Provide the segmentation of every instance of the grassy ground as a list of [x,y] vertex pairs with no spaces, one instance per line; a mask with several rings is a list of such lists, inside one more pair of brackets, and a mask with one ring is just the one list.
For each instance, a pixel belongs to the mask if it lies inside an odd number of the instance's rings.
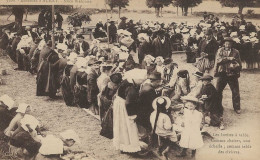
[[[120,154],[120,152],[114,150],[112,146],[112,141],[99,135],[100,129],[100,122],[86,113],[82,109],[73,107],[67,107],[60,96],[60,99],[53,100],[47,97],[36,97],[36,81],[34,76],[27,72],[12,70],[17,67],[7,56],[0,56],[0,69],[6,69],[8,74],[8,75],[0,77],[5,81],[5,85],[0,85],[0,95],[7,94],[12,97],[18,102],[24,102],[30,104],[33,108],[32,114],[37,117],[43,126],[47,129],[46,133],[57,134],[66,129],[74,129],[79,135],[82,142],[82,146],[75,146],[75,149],[79,149],[84,151],[89,155],[101,160],[110,159],[116,160],[127,159],[143,159],[124,154]],[[259,137],[260,129],[259,123],[260,117],[260,82],[259,84],[260,74],[259,70],[255,70],[253,71],[243,71],[239,80],[240,85],[241,103],[241,107],[242,111],[241,115],[235,114],[232,107],[232,95],[228,86],[224,91],[223,105],[225,109],[224,114],[224,120],[227,130],[221,131],[215,128],[211,129],[211,133],[215,135],[216,139],[226,138],[216,136],[217,134],[224,133],[241,133],[245,133],[249,134],[251,149],[239,149],[240,154],[229,153],[223,154],[218,154],[219,148],[210,148],[210,145],[215,144],[219,144],[205,139],[205,144],[203,148],[199,149],[196,156],[196,159],[204,160],[213,159],[239,159],[254,160],[259,158],[259,147],[260,141]],[[199,18],[189,17],[174,17],[170,14],[164,16],[161,21],[186,21],[198,22]],[[186,58],[182,55],[174,55],[174,61],[178,63],[182,69],[194,70],[193,66],[185,63]],[[151,15],[145,14],[131,13],[131,18],[138,19],[148,20]],[[93,24],[100,19],[106,20],[105,14],[92,15]],[[37,15],[29,15],[27,20],[32,21],[37,19]],[[7,23],[6,16],[0,16],[1,23]],[[175,154],[180,151],[172,151],[171,156],[173,160]],[[146,157],[145,159],[158,159],[154,157]],[[130,15],[124,15],[129,17]],[[11,21],[13,17],[9,20]],[[229,149],[233,151],[234,149]]]

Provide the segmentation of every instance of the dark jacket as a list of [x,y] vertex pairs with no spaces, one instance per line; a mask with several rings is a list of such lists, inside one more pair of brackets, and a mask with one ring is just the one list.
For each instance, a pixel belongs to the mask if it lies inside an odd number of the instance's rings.
[[207,53],[208,55],[209,60],[211,61],[215,59],[215,57],[216,53],[219,48],[219,45],[215,38],[211,38],[213,39],[207,44],[207,40],[205,39],[202,40],[199,45],[199,53],[201,54],[203,52]]
[[152,47],[151,43],[147,42],[142,43],[139,47],[138,54],[139,62],[140,64],[143,60],[146,54],[147,55],[149,54],[152,55],[153,50],[152,52]]
[[161,39],[158,37],[154,39],[152,43],[153,49],[154,53],[153,51],[153,56],[155,57],[162,56],[164,58],[169,58],[171,55],[171,48],[170,43],[168,39],[168,38],[165,37],[165,41],[164,44],[162,44]]
[[138,97],[139,95],[137,87],[134,84],[130,83],[126,80],[123,80],[119,88],[118,89],[118,96],[124,99],[125,99],[126,111],[127,109],[128,116],[137,115],[139,107],[138,106]]
[[122,29],[125,30],[127,26],[125,22],[123,21],[121,21],[118,26],[118,29]]
[[[233,76],[240,77],[240,72],[242,68],[241,62],[240,55],[238,50],[232,48],[230,53],[229,54],[225,54],[224,46],[217,51],[217,52],[214,69],[214,73],[215,77],[222,76]],[[233,57],[234,59],[235,60],[231,61],[227,59],[229,57]],[[238,67],[231,67],[234,65],[231,64],[233,64]]]
[[[82,42],[82,47],[81,45],[83,52],[84,50],[84,56],[88,55],[87,54],[87,52],[89,48],[89,44],[85,41]],[[77,43],[75,45],[75,50],[79,55],[80,53],[80,45],[81,44]]]
[[9,38],[7,34],[5,32],[0,39],[1,39],[0,44],[0,48],[5,50],[8,45],[9,41]]
[[141,88],[139,94],[139,107],[137,117],[137,124],[139,124],[145,128],[149,130],[153,129],[151,128],[150,119],[150,115],[153,111],[152,103],[155,98],[159,96],[156,95],[155,89],[150,85],[152,84],[144,84]]
[[93,103],[97,103],[97,96],[99,92],[99,90],[97,84],[97,78],[100,76],[95,72],[97,71],[91,70],[91,73],[88,74],[87,79],[87,97],[88,101],[90,104]]

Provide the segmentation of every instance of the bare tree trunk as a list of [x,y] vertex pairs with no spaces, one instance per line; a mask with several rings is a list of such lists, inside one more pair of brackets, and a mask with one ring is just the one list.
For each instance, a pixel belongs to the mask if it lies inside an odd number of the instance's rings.
[[178,15],[178,9],[179,7],[177,5],[177,17]]
[[184,16],[187,16],[188,12],[188,7],[186,5],[184,8]]
[[113,9],[113,8],[111,8],[111,17],[112,19]]
[[120,20],[120,15],[121,7],[119,5],[119,18]]
[[161,18],[162,16],[162,11],[163,7],[161,7]]
[[182,17],[184,14],[184,8],[182,6]]
[[156,17],[159,17],[159,12],[160,8],[158,6],[156,9]]
[[191,9],[191,16],[193,14],[192,11],[192,6]]
[[24,21],[27,21],[28,10],[30,9],[26,8],[25,9],[25,17]]
[[242,15],[242,13],[244,6],[241,6],[240,4],[238,12],[239,15]]

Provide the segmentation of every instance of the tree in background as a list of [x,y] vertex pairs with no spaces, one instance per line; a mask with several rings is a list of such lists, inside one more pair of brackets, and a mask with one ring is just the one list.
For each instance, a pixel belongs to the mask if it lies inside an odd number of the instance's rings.
[[119,9],[119,17],[120,19],[120,14],[121,8],[124,8],[129,5],[128,2],[129,4],[129,0],[105,0],[105,3],[109,5],[111,10],[111,14],[113,9],[113,8],[118,7]]
[[243,8],[248,7],[254,6],[257,3],[255,2],[259,2],[259,0],[255,1],[257,0],[216,0],[220,2],[222,6],[229,7],[237,7],[239,8],[238,13],[238,14],[242,15]]
[[146,4],[149,8],[153,8],[151,7],[155,8],[156,17],[160,17],[159,16],[160,9],[161,9],[165,6],[167,6],[171,4],[172,2],[172,0],[146,0]]
[[182,10],[182,15],[187,16],[188,12],[188,8],[190,7],[194,7],[200,4],[201,2],[202,4],[202,0],[173,0],[173,6],[180,7]]

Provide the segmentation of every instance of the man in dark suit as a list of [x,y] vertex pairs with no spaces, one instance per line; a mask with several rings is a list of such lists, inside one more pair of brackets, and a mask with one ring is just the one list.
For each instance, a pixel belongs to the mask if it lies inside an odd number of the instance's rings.
[[84,38],[80,33],[78,36],[77,34],[78,43],[75,44],[75,50],[78,55],[79,53],[79,55],[84,57],[88,55],[89,45],[85,40],[84,42]]
[[218,78],[216,84],[216,89],[221,103],[222,105],[222,97],[223,97],[222,93],[224,89],[227,84],[229,85],[232,92],[232,97],[233,107],[236,113],[239,114],[241,113],[240,106],[240,101],[239,84],[238,79],[240,76],[240,72],[242,67],[241,62],[239,51],[235,49],[232,47],[233,43],[233,42],[232,38],[226,38],[224,41],[224,47],[220,48],[217,53],[216,58],[216,60],[214,68],[214,76]]
[[162,30],[160,30],[156,33],[158,34],[156,38],[153,40],[152,44],[154,51],[155,52],[151,55],[154,57],[162,56],[164,58],[169,58],[171,55],[171,47],[170,42],[168,38],[168,37],[165,36],[165,32]]
[[118,29],[121,29],[126,30],[127,26],[126,22],[127,18],[125,17],[121,17],[121,19],[120,17],[121,21],[118,26]]
[[91,65],[91,70],[87,77],[87,97],[90,110],[96,115],[100,114],[99,113],[99,111],[97,101],[97,95],[99,94],[99,90],[97,84],[97,78],[99,77],[100,73],[100,63],[102,63],[96,60],[94,60],[89,62],[89,65]]

